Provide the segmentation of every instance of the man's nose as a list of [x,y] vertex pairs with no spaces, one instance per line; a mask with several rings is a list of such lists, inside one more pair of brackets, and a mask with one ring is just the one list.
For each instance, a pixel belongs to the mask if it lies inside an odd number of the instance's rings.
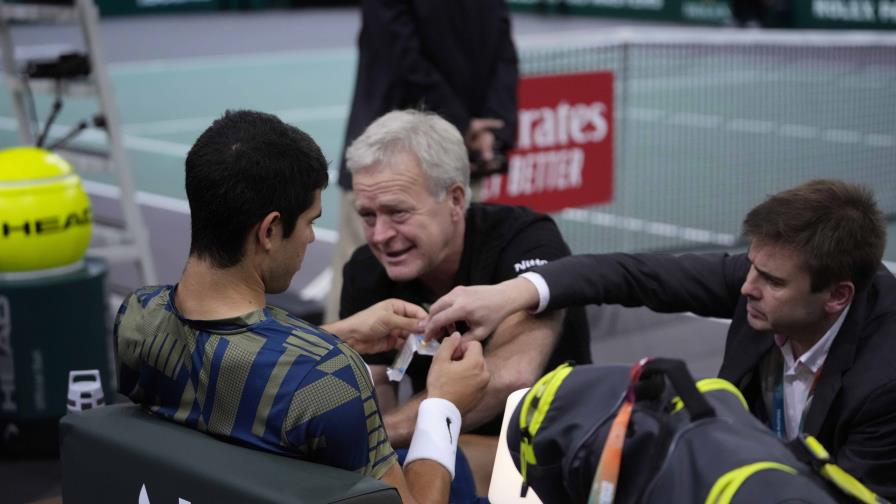
[[394,228],[387,218],[377,218],[373,227],[372,242],[377,244],[381,244],[387,241],[394,236],[395,232]]
[[740,291],[742,295],[755,299],[759,297],[759,290],[755,284],[757,273],[752,266],[742,286]]

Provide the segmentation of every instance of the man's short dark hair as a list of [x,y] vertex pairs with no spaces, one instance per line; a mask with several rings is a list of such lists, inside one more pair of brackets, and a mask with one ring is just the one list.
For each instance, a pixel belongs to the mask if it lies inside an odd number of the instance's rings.
[[861,186],[835,180],[814,180],[771,196],[748,213],[743,223],[744,233],[751,241],[789,247],[803,256],[811,281],[811,290],[816,292],[840,281],[852,281],[859,290],[868,284],[880,265],[886,241],[886,228],[884,220],[871,191]]
[[294,230],[298,216],[312,206],[315,191],[326,187],[328,179],[326,161],[319,147],[309,135],[272,115],[254,111],[241,110],[226,112],[202,133],[190,150],[186,159],[186,191],[190,206],[192,231],[190,254],[210,260],[218,268],[235,266],[243,257],[245,240],[249,231],[271,211],[281,213],[284,236],[288,237]]

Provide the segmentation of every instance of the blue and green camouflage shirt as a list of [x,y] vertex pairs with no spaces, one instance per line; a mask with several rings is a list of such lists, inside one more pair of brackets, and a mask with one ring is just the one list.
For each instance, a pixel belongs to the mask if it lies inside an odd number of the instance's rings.
[[368,371],[359,355],[338,338],[279,309],[270,306],[233,318],[209,321],[188,320],[179,313],[173,302],[176,286],[145,287],[129,295],[121,305],[114,326],[119,367],[119,390],[157,415],[240,444],[346,469],[379,479],[396,460],[382,422]]

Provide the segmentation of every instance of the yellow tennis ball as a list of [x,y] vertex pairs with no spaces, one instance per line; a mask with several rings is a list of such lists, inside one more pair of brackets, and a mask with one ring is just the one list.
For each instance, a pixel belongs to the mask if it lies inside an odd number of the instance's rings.
[[67,266],[82,259],[90,241],[92,218],[90,201],[81,184],[80,179],[67,161],[52,152],[32,147],[18,147],[0,151],[0,272],[20,272]]

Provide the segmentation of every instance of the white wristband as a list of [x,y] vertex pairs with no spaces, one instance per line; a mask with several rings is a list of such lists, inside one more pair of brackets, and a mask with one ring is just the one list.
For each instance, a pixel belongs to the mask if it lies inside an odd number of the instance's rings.
[[539,296],[539,303],[537,307],[534,311],[530,311],[531,313],[536,314],[540,313],[546,309],[550,299],[550,291],[546,282],[542,276],[535,272],[525,272],[520,275],[520,277],[527,279],[535,286]]
[[422,401],[418,409],[416,425],[404,464],[406,468],[411,462],[421,459],[427,459],[432,460],[444,466],[449,472],[453,481],[455,473],[455,460],[461,425],[461,414],[454,404],[443,398],[429,398]]

